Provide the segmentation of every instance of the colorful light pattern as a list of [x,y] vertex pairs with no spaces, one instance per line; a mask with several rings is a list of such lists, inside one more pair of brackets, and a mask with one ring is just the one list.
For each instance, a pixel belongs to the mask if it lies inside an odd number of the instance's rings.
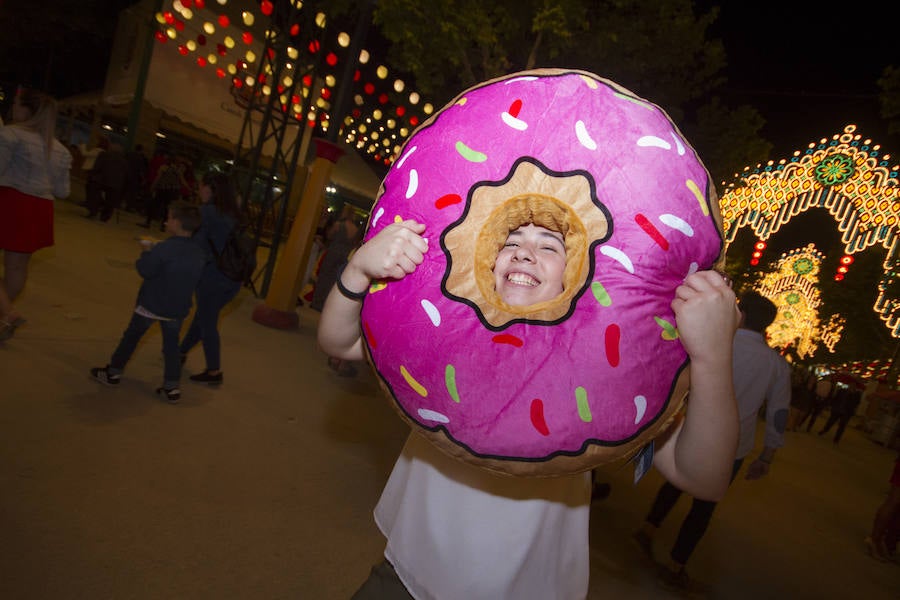
[[898,165],[892,165],[890,155],[881,153],[881,147],[855,133],[856,125],[847,125],[842,133],[810,144],[805,152],[796,151],[790,160],[771,161],[765,166],[747,167],[735,182],[726,185],[720,201],[727,243],[733,241],[740,227],[750,226],[761,240],[766,240],[794,217],[812,208],[824,208],[834,217],[845,247],[845,253],[851,255],[879,243],[887,252],[883,265],[884,271],[874,309],[890,330],[893,337],[900,337],[900,290],[898,272],[900,266],[900,191],[898,187]]
[[821,298],[818,286],[820,266],[825,256],[811,243],[804,247],[794,249],[782,254],[777,263],[775,270],[763,276],[755,288],[759,293],[768,298],[776,305],[778,312],[775,320],[766,331],[770,345],[777,348],[793,348],[800,359],[813,355],[821,343],[834,353],[834,347],[841,337],[844,321],[839,315],[832,315],[826,324],[821,322],[820,315]]
[[[354,103],[348,114],[333,119],[331,99],[349,56],[350,36],[345,32],[336,33],[333,40],[319,43],[320,32],[305,32],[295,25],[289,32],[296,44],[286,49],[287,69],[300,76],[311,73],[314,65],[318,65],[315,79],[306,77],[298,87],[300,94],[279,98],[282,111],[324,135],[334,120],[339,129],[339,136],[375,161],[388,166],[395,160],[402,144],[415,128],[435,109],[384,64],[376,64],[368,50],[361,50],[350,95]],[[215,3],[166,1],[156,18],[159,29],[154,36],[160,43],[175,42],[180,53],[200,68],[214,67],[216,75],[231,85],[236,99],[246,107],[250,95],[258,94],[269,95],[291,87],[290,82],[271,82],[271,69],[257,80],[258,68],[254,64],[262,54],[266,39],[275,35],[265,28],[273,11],[273,3],[219,0]],[[327,23],[326,15],[320,13],[315,16],[315,27],[324,30]],[[303,98],[314,98],[306,114],[302,114]],[[294,0],[295,7],[302,10],[303,2]],[[202,52],[203,56],[191,55]]]

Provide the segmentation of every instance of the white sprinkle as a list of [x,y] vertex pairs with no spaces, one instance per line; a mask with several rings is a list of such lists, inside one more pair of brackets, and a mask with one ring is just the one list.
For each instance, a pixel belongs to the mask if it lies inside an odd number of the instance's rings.
[[672,136],[675,141],[677,149],[678,156],[683,156],[685,153],[685,149],[680,139],[676,136],[674,132],[670,132]]
[[537,77],[531,76],[527,76],[525,77],[519,77],[507,80],[504,84],[509,84],[514,82],[523,81],[532,81],[537,79]]
[[441,317],[440,313],[433,303],[426,299],[421,300],[421,305],[429,317],[435,327],[439,326],[441,322]]
[[416,151],[417,147],[418,146],[412,146],[414,147],[410,148],[396,164],[397,168],[401,168],[403,165],[405,161],[410,155]]
[[620,249],[607,245],[605,245],[600,248],[601,253],[621,263],[629,273],[634,274],[634,267],[632,262]]
[[374,228],[377,224],[377,223],[381,216],[383,216],[384,212],[385,212],[383,207],[379,207],[376,212],[372,220],[371,227]]
[[583,121],[577,120],[575,127],[576,135],[579,142],[585,147],[590,150],[596,150],[597,146],[596,142],[590,136]]
[[426,409],[419,409],[418,412],[419,417],[425,420],[438,422],[443,423],[448,423],[450,422],[449,418],[445,415],[441,413],[434,411]]
[[634,424],[639,424],[643,417],[646,411],[646,407],[647,403],[645,397],[641,395],[637,395],[634,399],[634,404],[636,410]]
[[681,232],[689,237],[693,237],[694,231],[688,223],[682,219],[672,214],[663,214],[659,216],[659,220],[666,225]]
[[418,185],[418,175],[417,170],[413,169],[410,172],[409,183],[408,188],[406,192],[406,199],[410,199],[416,193]]
[[698,263],[694,262],[692,262],[689,268],[688,275],[690,275],[698,271],[699,267]]
[[525,131],[528,127],[527,123],[513,116],[507,112],[502,112],[501,117],[504,123],[513,128],[520,131]]
[[656,147],[667,150],[671,150],[671,145],[664,140],[656,136],[643,136],[637,140],[637,145],[640,147]]

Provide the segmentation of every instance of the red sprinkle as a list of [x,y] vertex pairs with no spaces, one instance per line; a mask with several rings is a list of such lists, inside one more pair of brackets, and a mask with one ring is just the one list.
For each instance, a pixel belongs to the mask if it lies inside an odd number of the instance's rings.
[[442,209],[452,205],[460,203],[462,200],[460,196],[456,194],[446,194],[435,201],[435,207],[438,209]]
[[654,225],[642,214],[638,213],[635,217],[636,223],[661,247],[665,250],[669,250],[669,246],[668,242]]
[[363,321],[363,326],[365,333],[371,347],[373,348],[377,347],[377,342],[367,322]]
[[496,343],[503,344],[507,344],[511,345],[515,347],[522,347],[524,344],[523,340],[517,337],[510,334],[498,334],[491,339]]
[[616,324],[611,324],[606,328],[605,335],[605,346],[607,359],[611,367],[617,367],[620,359],[619,351],[620,333],[620,327]]
[[517,117],[522,107],[522,103],[521,99],[516,99],[511,105],[507,112],[513,117]]
[[531,404],[530,409],[530,416],[532,424],[539,433],[545,436],[549,436],[549,431],[544,417],[543,402],[539,399],[534,399]]

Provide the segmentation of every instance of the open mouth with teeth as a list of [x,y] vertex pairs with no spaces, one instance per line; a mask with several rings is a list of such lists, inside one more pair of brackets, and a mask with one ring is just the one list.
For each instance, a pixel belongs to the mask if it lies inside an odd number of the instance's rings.
[[533,277],[525,273],[515,272],[507,274],[506,278],[508,282],[518,285],[533,287],[539,286],[541,282]]

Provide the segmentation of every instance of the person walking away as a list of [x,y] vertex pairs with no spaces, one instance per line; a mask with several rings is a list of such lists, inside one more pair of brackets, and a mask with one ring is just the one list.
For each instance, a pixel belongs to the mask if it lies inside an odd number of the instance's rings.
[[107,222],[111,217],[114,211],[120,207],[125,189],[128,170],[128,163],[122,145],[112,141],[107,150],[98,155],[91,173],[94,189],[88,200],[88,218],[98,217],[100,221]]
[[862,398],[862,390],[858,387],[854,385],[853,387],[844,388],[835,393],[830,414],[823,429],[819,433],[820,437],[825,434],[837,423],[837,428],[833,440],[833,444],[837,446],[847,425],[855,414]]
[[196,310],[189,327],[179,345],[182,363],[196,343],[202,342],[205,361],[205,371],[189,376],[192,382],[219,385],[224,381],[221,366],[221,340],[218,328],[218,322],[221,311],[238,294],[242,282],[231,279],[218,268],[215,258],[221,253],[232,230],[240,224],[241,212],[236,186],[227,174],[211,172],[204,175],[199,190],[201,205],[202,225],[196,236],[198,243],[208,249],[213,257],[205,266],[196,292]]
[[[764,449],[748,468],[745,478],[749,480],[757,479],[767,474],[777,448],[784,445],[784,434],[790,406],[790,367],[780,355],[766,344],[764,332],[777,315],[777,309],[773,303],[758,293],[750,292],[743,296],[739,304],[741,322],[734,339],[732,367],[735,393],[740,419],[740,435],[731,473],[732,481],[754,446],[757,416],[762,404],[766,402],[766,424]],[[700,591],[704,586],[688,576],[685,566],[709,526],[717,501],[693,497],[691,508],[680,529],[670,555],[670,562],[660,570],[661,581],[665,587],[681,591]],[[661,487],[641,528],[634,534],[634,538],[648,556],[653,559],[653,541],[658,529],[683,492],[676,483],[666,482]]]
[[816,420],[823,410],[828,406],[835,391],[834,387],[834,382],[832,376],[820,378],[817,382],[815,388],[815,397],[812,409],[809,415],[809,420],[806,427],[806,432],[810,432],[812,429]]
[[102,384],[118,386],[125,368],[142,337],[154,323],[159,323],[162,333],[164,364],[163,385],[155,390],[170,403],[177,403],[181,397],[180,386],[181,362],[178,347],[178,337],[183,320],[190,311],[193,294],[209,256],[207,251],[191,237],[200,226],[201,218],[199,208],[183,203],[171,205],[165,224],[166,229],[172,236],[158,243],[142,239],[143,252],[136,262],[137,271],[143,279],[131,319],[107,365],[90,369],[91,376]]
[[150,189],[151,197],[151,202],[148,208],[145,222],[139,225],[149,229],[156,218],[161,219],[161,230],[165,228],[164,221],[169,204],[177,201],[179,197],[182,183],[177,169],[173,160],[167,159],[160,167]]
[[[465,598],[469,600],[512,598],[570,599],[587,597],[589,569],[590,472],[548,478],[506,477],[450,457],[416,432],[410,434],[375,510],[375,521],[388,540],[382,560],[352,598],[356,600],[383,598]],[[730,459],[737,437],[737,417],[731,382],[731,342],[737,322],[734,295],[719,273],[704,271],[689,275],[672,302],[681,339],[691,360],[692,396],[685,418],[665,441],[658,440],[653,463],[665,476],[704,498],[717,499],[727,488]],[[373,279],[399,279],[418,268],[426,253],[425,225],[409,220],[390,224],[355,251],[327,297],[318,328],[318,342],[325,353],[346,360],[362,360],[364,351],[360,323],[361,300]],[[526,306],[555,298],[562,292],[566,255],[565,233],[533,223],[514,224],[505,244],[498,251],[493,271],[495,287],[505,303]],[[520,286],[509,275],[539,272],[538,285]],[[686,458],[696,452],[708,457],[702,464]]]
[[70,192],[70,171],[72,156],[66,147],[55,138],[57,111],[56,101],[48,95],[26,88],[19,88],[12,103],[12,123],[0,128],[0,247],[3,251],[4,272],[0,284],[0,341],[9,339],[26,320],[14,307],[14,303],[26,285],[30,257],[36,250],[54,245],[54,198],[66,198]]

